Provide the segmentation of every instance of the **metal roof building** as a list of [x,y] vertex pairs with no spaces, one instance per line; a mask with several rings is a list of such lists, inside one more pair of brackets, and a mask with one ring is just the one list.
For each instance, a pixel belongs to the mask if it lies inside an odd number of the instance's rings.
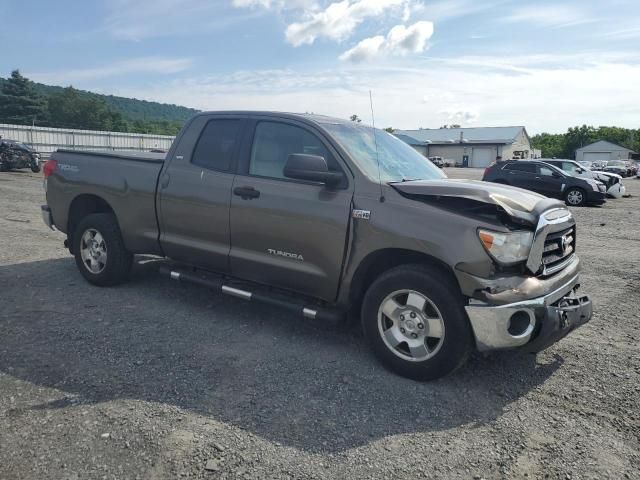
[[576,150],[576,161],[594,161],[625,160],[636,157],[637,152],[608,141],[601,140],[580,148]]
[[439,156],[461,166],[480,167],[486,167],[499,156],[505,159],[522,159],[533,158],[533,152],[528,135],[524,126],[507,127],[451,128],[408,130],[398,130],[394,132],[396,136],[427,157]]

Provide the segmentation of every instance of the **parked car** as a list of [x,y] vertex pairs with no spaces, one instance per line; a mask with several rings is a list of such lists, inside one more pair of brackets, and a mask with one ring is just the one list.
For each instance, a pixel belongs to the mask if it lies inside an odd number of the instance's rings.
[[607,165],[608,161],[602,160],[598,161],[593,161],[591,166],[592,170],[597,171],[602,171]]
[[35,150],[24,143],[12,140],[4,139],[0,138],[0,171],[6,171],[16,169],[29,168],[35,173],[40,172],[40,156]]
[[603,171],[606,172],[618,174],[624,177],[628,177],[631,173],[631,169],[629,163],[625,161],[619,160],[613,160],[608,162],[606,167],[604,167]]
[[198,114],[186,123],[167,154],[84,152],[60,149],[44,167],[47,206],[41,207],[45,223],[67,234],[66,243],[84,279],[97,286],[110,286],[125,282],[135,254],[152,254],[172,259],[160,268],[169,278],[203,285],[232,296],[279,306],[318,323],[340,321],[349,312],[358,316],[372,349],[386,366],[404,376],[417,379],[436,379],[460,367],[472,351],[518,348],[534,352],[547,347],[592,317],[590,297],[576,294],[579,279],[575,219],[563,203],[521,189],[481,182],[451,180],[412,148],[391,134],[352,122],[320,116],[262,112],[211,112]]
[[573,160],[561,159],[539,159],[542,161],[558,168],[571,175],[579,177],[593,179],[603,183],[606,187],[607,195],[613,198],[620,198],[624,196],[626,192],[626,188],[623,184],[621,176],[610,172],[601,172],[593,171],[583,165],[584,161],[579,163]]
[[429,159],[436,167],[442,168],[445,166],[444,161],[442,158],[442,157],[436,156],[429,157]]
[[604,184],[592,179],[575,177],[566,173],[554,166],[540,161],[500,161],[487,168],[484,173],[483,180],[495,183],[515,186],[529,190],[554,198],[562,199],[570,206],[599,205],[606,202],[606,188]]

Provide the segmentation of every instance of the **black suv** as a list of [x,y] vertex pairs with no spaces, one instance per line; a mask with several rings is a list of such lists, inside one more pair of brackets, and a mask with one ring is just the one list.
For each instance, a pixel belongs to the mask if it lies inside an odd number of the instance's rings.
[[571,206],[582,206],[588,204],[602,204],[606,202],[606,188],[604,184],[591,179],[580,178],[569,175],[556,167],[543,162],[535,161],[500,161],[488,167],[484,173],[483,180],[491,182],[515,186],[536,192],[546,196],[561,199]]

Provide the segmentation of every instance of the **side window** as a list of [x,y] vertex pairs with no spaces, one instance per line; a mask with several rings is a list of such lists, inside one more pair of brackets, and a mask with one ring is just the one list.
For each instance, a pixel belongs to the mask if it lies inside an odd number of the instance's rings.
[[562,170],[563,170],[570,173],[574,173],[576,170],[576,165],[570,162],[563,162],[562,165]]
[[520,172],[535,173],[536,169],[535,165],[526,163],[516,162],[512,162],[514,163],[510,163],[504,168],[507,170],[519,171]]
[[238,135],[240,131],[241,120],[231,119],[220,119],[218,120],[211,120],[206,124],[196,145],[191,161],[194,164],[208,169],[225,172],[230,170],[233,153],[238,140]]
[[329,170],[336,171],[340,169],[330,153],[318,138],[303,128],[282,123],[263,121],[256,126],[249,167],[249,174],[273,178],[285,178],[283,172],[288,156],[295,153],[309,154],[323,156],[327,162]]
[[540,166],[540,175],[547,176],[553,176],[553,170],[550,168],[544,166]]

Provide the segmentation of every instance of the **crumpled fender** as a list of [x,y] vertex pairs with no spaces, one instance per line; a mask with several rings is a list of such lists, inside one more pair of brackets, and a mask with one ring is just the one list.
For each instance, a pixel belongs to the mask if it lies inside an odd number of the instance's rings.
[[437,197],[452,197],[465,198],[476,201],[499,206],[509,215],[535,226],[541,213],[552,208],[566,208],[563,202],[545,197],[536,193],[523,189],[506,185],[481,181],[450,179],[440,180],[420,180],[390,183],[392,187],[402,193],[414,196]]

